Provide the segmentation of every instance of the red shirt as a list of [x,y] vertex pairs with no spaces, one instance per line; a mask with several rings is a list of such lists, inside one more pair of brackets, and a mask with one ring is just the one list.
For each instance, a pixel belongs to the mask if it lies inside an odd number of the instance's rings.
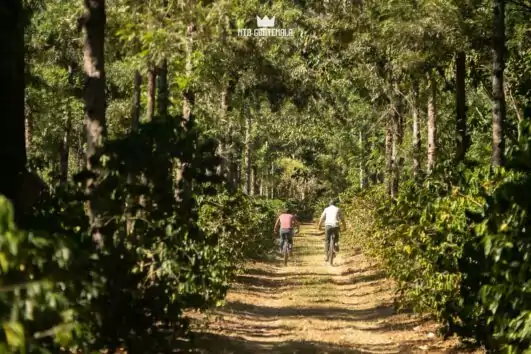
[[291,229],[292,227],[292,223],[295,217],[291,214],[282,214],[279,216],[280,220],[280,228],[287,229]]

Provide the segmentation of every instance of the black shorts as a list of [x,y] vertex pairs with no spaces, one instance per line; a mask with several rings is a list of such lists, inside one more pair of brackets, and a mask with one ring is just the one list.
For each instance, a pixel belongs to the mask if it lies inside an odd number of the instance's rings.
[[328,243],[330,240],[332,235],[334,235],[335,239],[335,242],[338,242],[339,238],[339,227],[325,226],[325,230],[326,240]]
[[286,239],[287,239],[289,243],[292,243],[293,233],[293,229],[285,229],[281,228],[279,234],[281,240]]

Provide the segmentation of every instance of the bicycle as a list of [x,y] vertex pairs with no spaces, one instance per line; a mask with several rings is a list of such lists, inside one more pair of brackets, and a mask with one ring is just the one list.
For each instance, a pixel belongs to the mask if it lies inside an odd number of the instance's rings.
[[282,253],[285,267],[287,265],[288,259],[292,252],[292,247],[288,240],[287,234],[283,234],[282,239],[283,244]]
[[335,240],[335,236],[336,235],[332,234],[329,241],[328,246],[328,261],[331,266],[333,266],[333,261],[336,254]]

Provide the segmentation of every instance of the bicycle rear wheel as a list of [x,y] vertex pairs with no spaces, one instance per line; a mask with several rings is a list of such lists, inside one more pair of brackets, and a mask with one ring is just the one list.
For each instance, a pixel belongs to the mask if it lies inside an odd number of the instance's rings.
[[284,240],[283,251],[284,265],[287,265],[289,254],[289,244],[287,239]]
[[334,235],[332,235],[328,246],[328,257],[329,263],[332,267],[333,263],[335,254],[335,239]]

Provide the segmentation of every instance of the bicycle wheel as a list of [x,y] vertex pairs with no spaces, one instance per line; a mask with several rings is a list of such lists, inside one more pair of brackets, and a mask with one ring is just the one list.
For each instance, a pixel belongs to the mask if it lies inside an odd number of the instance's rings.
[[284,265],[287,265],[287,263],[289,255],[289,244],[287,239],[284,240],[283,251]]
[[328,257],[329,263],[332,267],[335,254],[335,239],[334,235],[332,235],[328,246]]

